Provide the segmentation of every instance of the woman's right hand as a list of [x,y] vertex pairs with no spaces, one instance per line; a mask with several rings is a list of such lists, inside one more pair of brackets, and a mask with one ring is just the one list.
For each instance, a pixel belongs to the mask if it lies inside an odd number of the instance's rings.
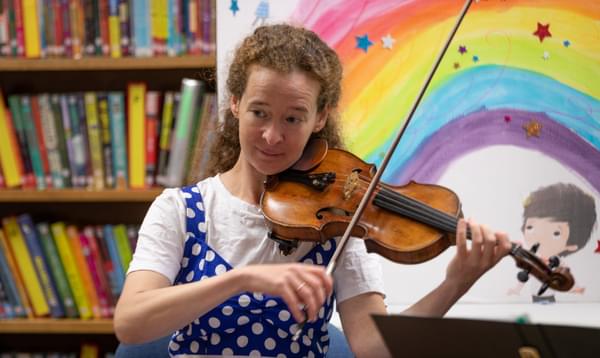
[[302,311],[303,306],[307,314],[307,319],[313,321],[317,319],[317,315],[320,308],[333,291],[333,282],[323,266],[295,263],[289,264],[271,264],[251,265],[240,268],[238,273],[242,276],[243,290],[253,292],[258,292],[281,297],[286,303],[295,320],[300,323],[305,319],[305,315]]

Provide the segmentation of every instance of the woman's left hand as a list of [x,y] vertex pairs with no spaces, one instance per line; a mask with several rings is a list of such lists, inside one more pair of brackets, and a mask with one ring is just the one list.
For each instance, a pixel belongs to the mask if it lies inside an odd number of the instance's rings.
[[[466,221],[462,218],[458,224],[457,228],[456,241],[457,252],[447,268],[446,279],[461,287],[466,291],[487,271],[508,254],[511,248],[511,244],[506,233],[499,232],[495,233],[487,227],[483,225],[479,225],[472,220]],[[466,239],[467,226],[469,227],[471,238],[471,248],[467,247]]]

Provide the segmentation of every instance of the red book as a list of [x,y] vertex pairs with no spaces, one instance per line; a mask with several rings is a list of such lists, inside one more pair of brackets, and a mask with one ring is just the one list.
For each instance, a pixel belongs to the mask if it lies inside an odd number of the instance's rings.
[[52,188],[52,178],[49,163],[46,145],[45,136],[46,134],[43,129],[41,122],[41,115],[38,98],[37,96],[31,96],[30,100],[32,115],[36,131],[39,135],[37,136],[38,140],[38,145],[44,173],[46,186],[48,188]]
[[156,91],[148,91],[146,94],[146,106],[145,110],[146,124],[146,160],[145,167],[146,175],[145,175],[147,187],[152,187],[155,183],[155,179],[157,163],[158,130],[159,122],[160,93]]
[[99,258],[99,251],[93,235],[93,229],[89,227],[79,234],[82,251],[87,265],[90,272],[93,284],[97,294],[100,308],[100,313],[103,318],[107,318],[112,317],[113,309],[112,301],[110,297],[109,289],[103,277],[103,273],[102,264]]

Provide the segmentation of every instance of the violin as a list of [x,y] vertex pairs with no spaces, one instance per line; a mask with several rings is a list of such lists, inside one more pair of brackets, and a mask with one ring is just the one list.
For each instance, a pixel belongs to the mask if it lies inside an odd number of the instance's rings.
[[[289,169],[276,175],[268,176],[260,202],[261,209],[271,231],[271,238],[279,242],[284,253],[294,248],[299,241],[310,241],[322,243],[330,238],[342,235],[347,228],[376,171],[374,164],[366,163],[352,153],[339,149],[328,149],[326,140],[318,139],[310,141],[299,161]],[[455,242],[455,234],[458,221],[462,216],[460,199],[452,190],[439,185],[421,184],[412,181],[404,186],[395,186],[380,182],[376,186],[360,219],[352,228],[351,235],[363,239],[368,252],[374,252],[392,261],[407,264],[416,264],[434,258]],[[534,254],[537,246],[530,251],[513,242],[510,254],[520,269],[518,280],[525,282],[530,273],[543,283],[539,295],[549,288],[566,292],[574,286],[574,280],[568,267],[561,266],[557,257],[550,258],[548,265]]]

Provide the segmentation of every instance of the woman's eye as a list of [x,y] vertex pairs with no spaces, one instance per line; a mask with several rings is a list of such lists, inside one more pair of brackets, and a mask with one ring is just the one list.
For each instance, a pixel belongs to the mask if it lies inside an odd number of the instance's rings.
[[558,237],[560,236],[560,231],[554,231],[553,234],[553,236]]
[[300,119],[296,117],[288,117],[287,120],[289,123],[296,123],[300,121]]
[[254,116],[260,118],[264,118],[265,114],[265,112],[260,110],[254,110],[250,111],[252,112]]
[[526,231],[527,229],[528,231],[533,229],[533,226],[531,225],[527,225],[526,227]]

